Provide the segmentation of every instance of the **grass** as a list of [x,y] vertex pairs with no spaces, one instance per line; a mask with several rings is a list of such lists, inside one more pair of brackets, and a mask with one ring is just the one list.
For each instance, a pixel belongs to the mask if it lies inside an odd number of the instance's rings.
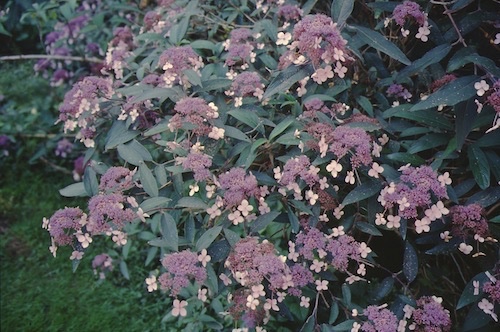
[[58,193],[59,189],[72,182],[71,176],[59,174],[42,167],[25,164],[22,158],[2,164],[1,160],[2,175],[0,179],[0,226],[1,292],[0,331],[7,331],[156,331],[160,329],[160,318],[171,308],[162,306],[160,295],[146,294],[144,287],[144,271],[131,271],[131,280],[127,281],[119,278],[98,282],[91,269],[91,257],[85,257],[76,273],[72,273],[71,263],[68,258],[71,253],[69,248],[59,248],[57,258],[53,258],[48,249],[50,242],[49,234],[41,228],[42,217],[48,217],[59,208],[78,205],[78,201],[61,198]]

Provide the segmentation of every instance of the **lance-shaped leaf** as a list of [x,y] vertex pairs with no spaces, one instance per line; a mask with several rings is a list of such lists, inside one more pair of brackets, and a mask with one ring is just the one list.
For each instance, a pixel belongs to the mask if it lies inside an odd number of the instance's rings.
[[380,182],[374,181],[368,181],[360,185],[355,188],[348,193],[342,202],[342,205],[345,206],[349,204],[355,203],[370,197],[380,192],[382,186]]
[[410,283],[415,280],[418,270],[418,258],[415,250],[411,244],[407,241],[406,241],[405,245],[403,265],[403,272],[406,278]]
[[464,76],[466,77],[461,77],[451,82],[432,94],[426,99],[419,102],[410,108],[410,112],[415,111],[424,110],[442,105],[453,106],[476,95],[476,90],[474,87],[474,83],[479,80],[477,76]]
[[222,229],[222,226],[217,226],[207,230],[198,240],[196,243],[195,247],[198,252],[209,247],[220,233]]
[[295,83],[306,77],[311,75],[314,71],[311,64],[297,66],[295,65],[291,65],[277,75],[277,77],[270,83],[265,92],[262,99],[266,99],[274,95],[274,94],[281,93],[287,90]]
[[334,0],[332,1],[331,10],[331,16],[334,22],[336,22],[340,30],[343,27],[347,19],[351,14],[354,6],[354,0]]
[[486,156],[482,150],[478,147],[474,145],[470,145],[468,149],[468,154],[469,162],[474,178],[481,189],[487,189],[490,185],[490,166]]
[[447,44],[443,44],[436,47],[429,51],[420,58],[414,61],[412,64],[400,71],[396,78],[396,82],[401,82],[409,77],[414,74],[426,68],[431,65],[440,61],[449,53],[451,49],[451,45]]
[[167,213],[164,213],[161,218],[160,225],[160,230],[165,241],[166,247],[174,251],[178,251],[178,247],[179,239],[178,234],[177,225],[175,221],[171,215]]
[[152,172],[145,163],[141,163],[139,167],[139,173],[140,181],[146,193],[151,197],[157,197],[159,192],[158,193],[158,188],[156,180]]
[[379,33],[367,28],[359,26],[355,26],[357,33],[361,40],[372,47],[386,54],[392,58],[404,64],[409,65],[412,63],[406,56],[398,47],[383,36]]

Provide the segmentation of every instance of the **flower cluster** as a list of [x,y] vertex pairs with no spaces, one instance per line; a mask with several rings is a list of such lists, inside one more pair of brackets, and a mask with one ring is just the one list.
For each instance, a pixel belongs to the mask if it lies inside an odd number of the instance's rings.
[[97,275],[98,274],[100,279],[105,279],[106,274],[114,270],[113,261],[113,260],[108,254],[104,253],[96,256],[94,258],[92,262],[92,267],[95,275]]
[[[377,214],[376,225],[385,225],[389,228],[399,228],[401,219],[415,219],[415,230],[417,233],[428,232],[432,221],[439,219],[450,212],[440,199],[447,198],[446,185],[446,181],[443,176],[439,176],[432,168],[428,166],[415,167],[407,166],[402,168],[402,174],[400,177],[400,182],[396,184],[392,182],[381,191],[378,200],[385,209],[385,212],[389,211],[390,214],[385,218],[383,213]],[[433,205],[433,198],[440,200]],[[397,211],[392,210],[397,205]]]
[[391,85],[390,85],[386,92],[386,93],[389,97],[400,98],[404,99],[404,100],[408,101],[410,100],[412,96],[410,92],[400,84],[393,84]]
[[171,131],[175,131],[184,128],[188,125],[194,134],[202,136],[210,136],[213,130],[220,129],[210,124],[211,120],[218,118],[219,115],[217,106],[213,103],[208,104],[204,99],[196,97],[184,97],[175,104],[174,111],[175,113],[169,121],[168,127]]
[[159,58],[158,67],[164,71],[161,77],[163,86],[167,87],[171,87],[177,84],[179,84],[188,89],[191,85],[188,78],[184,73],[185,70],[192,70],[199,75],[199,70],[204,66],[202,58],[189,46],[179,46],[177,47],[173,47],[168,49],[161,54]]
[[405,23],[410,19],[414,20],[419,26],[418,31],[415,37],[425,42],[428,40],[428,36],[430,32],[427,16],[423,11],[422,13],[420,6],[416,2],[410,1],[404,1],[403,3],[396,6],[392,14],[392,18],[401,28],[401,32],[404,37],[408,36],[410,31],[405,28]]
[[120,230],[128,223],[137,218],[137,214],[131,209],[132,205],[126,208],[125,204],[129,205],[127,197],[119,193],[114,193],[112,194],[99,194],[91,198],[88,204],[89,212],[89,216],[86,224],[86,228],[92,235]]
[[264,93],[264,85],[261,81],[260,76],[256,73],[247,71],[237,75],[233,81],[229,90],[224,93],[229,96],[234,97],[235,107],[240,107],[243,103],[243,97],[256,97],[261,101]]
[[182,288],[184,288],[188,286],[192,280],[200,286],[204,283],[207,277],[207,273],[201,262],[200,262],[196,253],[189,250],[185,250],[165,255],[161,260],[161,264],[165,268],[166,272],[162,273],[158,278],[161,290],[169,291],[172,297],[177,297]]
[[442,332],[450,331],[451,327],[450,312],[442,306],[442,298],[434,296],[421,296],[416,303],[416,309],[408,305],[405,305],[404,310],[405,313],[403,321],[403,326],[406,326],[409,321],[410,323],[408,326],[411,331],[428,331],[435,332],[444,331]]
[[227,205],[231,206],[234,205],[239,205],[244,199],[248,199],[253,196],[257,196],[260,193],[257,180],[253,174],[247,174],[244,169],[235,167],[224,173],[218,176],[219,187],[224,190],[224,199]]
[[66,207],[55,212],[48,220],[44,219],[43,227],[47,229],[53,241],[57,245],[72,245],[74,241],[74,234],[80,231],[87,221],[87,215],[79,208],[70,208]]
[[254,51],[255,48],[253,40],[254,37],[251,30],[247,28],[238,28],[231,31],[230,38],[226,41],[224,45],[226,51],[228,51],[225,62],[225,65],[229,67],[238,67],[244,70],[248,68],[250,63],[255,62],[256,54]]
[[191,151],[187,156],[182,162],[182,166],[186,169],[193,171],[195,181],[202,181],[208,179],[211,175],[209,168],[212,164],[212,159],[207,155],[201,152]]
[[111,192],[122,192],[130,189],[135,185],[133,177],[136,172],[136,170],[131,171],[127,168],[119,166],[117,167],[110,167],[101,177],[99,186],[99,190],[106,193]]
[[64,138],[59,141],[58,141],[55,152],[55,155],[60,157],[65,158],[70,154],[73,148],[73,143],[71,143],[68,139]]
[[398,325],[398,320],[395,314],[384,306],[378,306],[372,305],[363,310],[363,315],[367,317],[368,321],[364,322],[361,327],[361,331],[370,332],[390,332],[397,331]]
[[59,121],[64,122],[64,132],[71,132],[80,127],[77,137],[84,143],[86,147],[93,147],[95,144],[94,139],[97,133],[95,125],[100,111],[100,104],[101,98],[110,98],[113,92],[111,80],[94,76],[89,76],[74,85],[72,89],[66,93],[64,100],[59,109]]

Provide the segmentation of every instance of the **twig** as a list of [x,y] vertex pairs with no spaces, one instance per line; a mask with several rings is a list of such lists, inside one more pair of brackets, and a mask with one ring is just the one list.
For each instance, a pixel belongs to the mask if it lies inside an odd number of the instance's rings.
[[53,55],[33,54],[28,55],[24,55],[4,56],[0,57],[0,61],[13,61],[18,60],[39,59],[60,60],[79,61],[86,62],[101,63],[105,62],[103,60],[93,57],[88,58],[86,57],[71,56]]
[[458,42],[460,42],[465,46],[463,47],[467,47],[467,45],[459,29],[448,8],[444,3],[443,6],[445,9],[444,13],[447,15],[451,22],[458,36],[458,39],[454,44]]

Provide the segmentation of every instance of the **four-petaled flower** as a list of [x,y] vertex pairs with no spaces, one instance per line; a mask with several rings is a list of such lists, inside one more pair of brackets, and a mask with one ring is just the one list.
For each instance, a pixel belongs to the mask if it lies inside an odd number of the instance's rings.
[[300,305],[302,307],[307,308],[310,306],[310,302],[309,304],[310,298],[308,297],[302,296],[301,298]]
[[207,254],[207,250],[205,249],[203,249],[198,257],[198,261],[201,262],[202,266],[206,267],[207,263],[211,260],[211,256]]
[[158,289],[158,285],[157,280],[155,275],[153,275],[148,278],[145,279],[145,281],[147,285],[148,292],[152,292]]
[[473,248],[471,245],[467,245],[466,243],[460,243],[460,244],[458,248],[460,251],[466,255],[468,255],[472,252]]
[[338,174],[342,169],[343,168],[341,164],[334,160],[333,160],[326,166],[326,170],[331,173],[332,177],[336,178],[338,175]]
[[485,92],[489,90],[489,86],[485,80],[481,80],[480,82],[476,82],[474,85],[474,87],[477,91],[477,95],[479,96],[483,96],[485,93]]
[[180,301],[177,299],[176,298],[173,302],[173,304],[172,315],[175,317],[179,316],[183,317],[187,316],[187,312],[186,308],[188,304],[187,301],[184,300]]
[[430,30],[428,24],[424,24],[423,26],[419,27],[418,32],[415,37],[419,39],[423,42],[427,42],[428,41],[428,37],[426,37],[430,34]]
[[316,290],[318,291],[327,290],[329,282],[326,280],[316,280],[315,282],[316,286]]

